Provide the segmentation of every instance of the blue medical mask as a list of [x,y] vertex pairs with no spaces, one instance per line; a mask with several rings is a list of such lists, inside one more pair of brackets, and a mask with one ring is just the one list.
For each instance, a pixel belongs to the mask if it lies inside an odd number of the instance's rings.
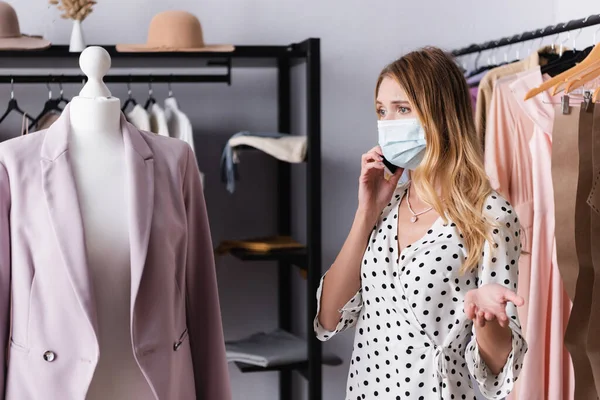
[[409,119],[387,120],[382,120],[378,121],[378,126],[379,144],[386,160],[395,165],[401,168],[412,170],[416,169],[419,165],[424,157],[426,148],[425,133],[420,121],[416,118]]

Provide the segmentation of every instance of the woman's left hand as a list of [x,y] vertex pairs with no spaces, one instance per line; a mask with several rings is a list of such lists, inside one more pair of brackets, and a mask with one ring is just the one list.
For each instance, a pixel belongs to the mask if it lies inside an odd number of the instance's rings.
[[485,326],[486,322],[497,320],[499,325],[503,327],[508,327],[508,318],[506,312],[506,304],[510,302],[514,303],[517,307],[524,305],[524,299],[509,289],[499,284],[487,284],[475,289],[471,290],[466,294],[464,304],[464,310],[468,318],[472,320],[481,327]]

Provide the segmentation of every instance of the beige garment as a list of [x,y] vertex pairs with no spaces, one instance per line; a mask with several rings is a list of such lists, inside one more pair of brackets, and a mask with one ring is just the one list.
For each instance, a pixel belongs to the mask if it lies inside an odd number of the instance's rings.
[[61,115],[59,112],[55,111],[51,111],[42,116],[35,126],[36,127],[32,130],[34,131],[38,131],[49,128],[60,116]]
[[591,361],[587,348],[587,339],[590,319],[595,319],[597,314],[592,308],[592,296],[595,277],[592,256],[592,246],[598,245],[591,236],[591,209],[587,203],[587,199],[592,189],[593,179],[593,158],[592,154],[593,146],[592,135],[594,108],[594,104],[589,104],[588,108],[582,105],[579,117],[579,128],[578,133],[575,137],[578,144],[578,156],[572,157],[578,161],[578,165],[574,165],[577,169],[575,173],[577,177],[574,215],[570,217],[574,219],[575,241],[578,265],[578,274],[572,310],[565,335],[565,343],[572,356],[575,372],[575,399],[580,400],[596,400],[598,395],[595,386]]
[[492,97],[494,85],[497,80],[503,77],[513,75],[530,69],[536,66],[545,65],[546,63],[545,59],[541,58],[540,54],[551,52],[551,47],[547,46],[533,53],[525,59],[498,67],[491,70],[483,77],[479,84],[475,114],[475,120],[478,134],[482,147],[485,143],[486,121],[490,108],[490,102]]
[[229,139],[229,145],[233,148],[244,145],[250,146],[262,151],[282,161],[293,163],[300,163],[305,160],[307,147],[307,136],[289,136],[277,138],[268,137],[246,136],[238,136]]
[[[600,310],[600,246],[594,245],[592,248],[592,260],[595,274],[591,308],[593,313],[589,319],[589,327],[586,346],[595,382],[597,392],[600,393],[600,342],[598,339],[600,336],[600,318],[597,317],[598,310]],[[592,189],[587,202],[591,209],[591,233],[592,243],[595,243],[594,238],[600,238],[600,104],[597,103],[594,110],[594,118],[592,140],[592,149],[593,171],[594,177]]]
[[555,231],[556,241],[557,260],[566,291],[571,300],[574,300],[579,269],[575,240],[575,215],[579,158],[578,135],[580,106],[571,106],[569,114],[562,114],[560,105],[555,105],[555,116],[553,132],[552,175],[554,189],[556,226],[561,227]]
[[[593,268],[587,249],[583,248],[584,236],[589,236],[591,229],[589,219],[592,215],[582,216],[582,189],[577,187],[581,182],[579,177],[581,164],[580,155],[579,128],[582,121],[580,117],[581,110],[580,106],[571,106],[569,114],[561,113],[561,105],[555,105],[555,116],[553,133],[552,174],[555,203],[556,226],[561,228],[555,230],[558,265],[568,294],[573,300],[573,306],[565,337],[565,343],[572,357],[575,374],[575,400],[596,400],[597,396],[590,362],[585,346],[581,347],[586,338],[589,318],[588,280],[593,286]],[[588,195],[592,185],[586,183]],[[577,231],[584,228],[584,232]]]

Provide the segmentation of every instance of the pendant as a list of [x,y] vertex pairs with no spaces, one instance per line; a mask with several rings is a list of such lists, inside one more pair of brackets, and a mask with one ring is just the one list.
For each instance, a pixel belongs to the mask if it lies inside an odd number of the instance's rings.
[[411,223],[415,223],[417,220],[419,218],[415,215],[410,218]]

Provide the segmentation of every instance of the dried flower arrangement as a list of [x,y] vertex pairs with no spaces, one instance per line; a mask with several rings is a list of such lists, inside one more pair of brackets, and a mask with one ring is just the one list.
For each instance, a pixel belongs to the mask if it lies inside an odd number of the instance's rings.
[[59,11],[60,9],[64,13],[60,16],[64,19],[70,19],[78,21],[84,21],[87,16],[93,11],[93,6],[98,2],[94,0],[49,0],[49,4],[58,6]]

